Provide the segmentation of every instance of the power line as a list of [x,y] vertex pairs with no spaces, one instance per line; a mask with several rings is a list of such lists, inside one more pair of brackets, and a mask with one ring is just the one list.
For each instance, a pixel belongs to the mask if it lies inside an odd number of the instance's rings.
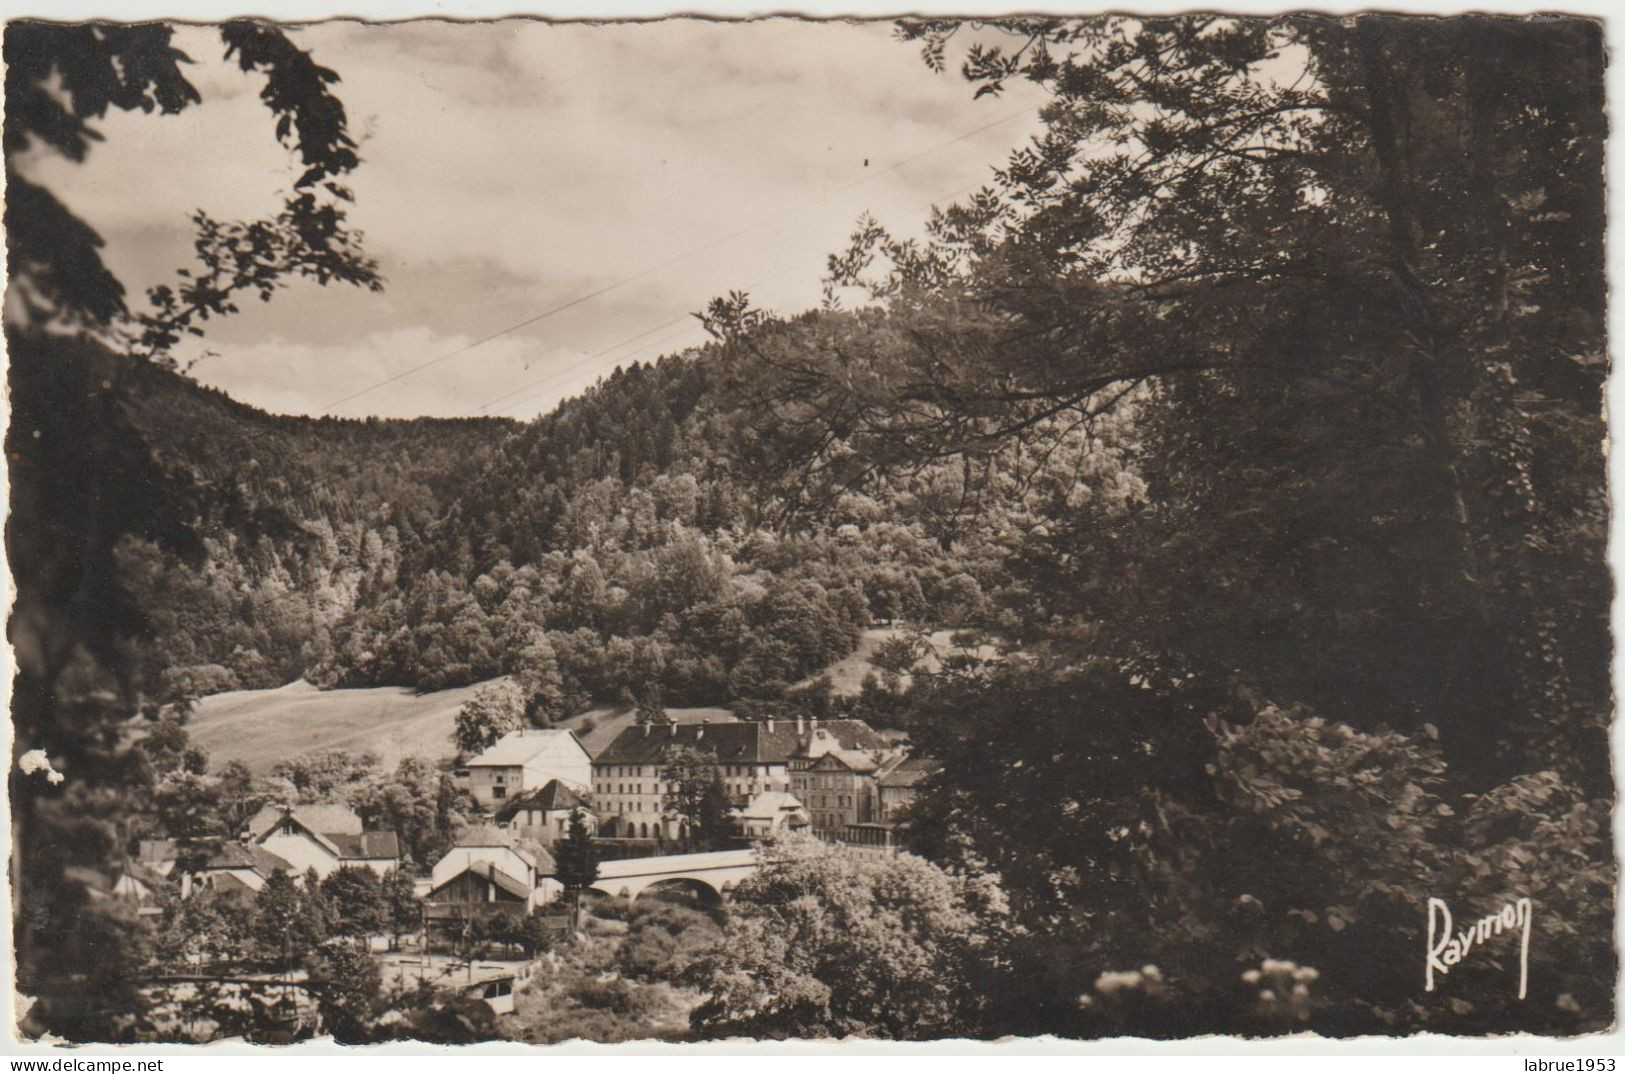
[[[340,406],[427,369],[467,353],[485,344],[563,312],[702,253],[706,252],[758,228],[770,224],[801,211],[807,205],[804,201],[667,260],[500,329],[469,343],[353,392],[324,406],[319,413],[328,414]],[[1016,118],[1030,114],[1030,108],[1022,108],[836,188],[832,193],[840,193],[878,178],[925,157]]]
[[[498,409],[497,413],[507,412],[545,394],[545,387],[554,383],[562,376],[637,339],[666,327],[686,321],[693,315],[686,313],[577,361],[566,367],[551,372],[540,379],[521,386],[481,405],[477,410],[484,411],[498,403],[535,388],[543,389],[515,399]],[[958,198],[975,190],[985,184],[977,183],[971,186],[940,194],[916,205],[916,209],[934,205],[944,200]],[[616,361],[621,361],[654,345],[682,334],[678,332],[669,334],[617,357]],[[781,268],[744,286],[746,292],[788,270]]]
[[[563,370],[559,370],[540,381],[525,385],[480,407],[483,410],[497,402],[556,378],[560,374],[584,364],[586,360],[603,356],[628,343],[690,318],[691,314],[685,313],[676,318],[638,333]],[[940,194],[917,205],[916,209],[932,206],[942,201],[961,197],[981,187],[982,182],[971,186]],[[296,589],[273,598],[258,606],[257,611],[280,605],[286,601],[306,598],[310,595]],[[620,356],[620,360],[677,336],[681,332],[668,334]],[[333,491],[334,480],[323,479],[317,482],[305,491],[309,497],[320,491]],[[760,277],[745,287],[753,288],[789,270],[788,266]],[[501,408],[505,411],[525,403],[543,393],[537,392],[522,399],[516,400]],[[464,414],[460,417],[469,417],[474,415]]]
[[[685,313],[677,317],[652,327],[578,360],[563,368],[551,370],[540,379],[523,384],[478,406],[475,411],[486,411],[496,404],[544,383],[550,382],[562,375],[589,363],[643,337],[686,320],[690,315]],[[673,333],[653,342],[661,342],[681,333]],[[509,409],[514,403],[501,409]],[[467,416],[475,416],[473,411]]]

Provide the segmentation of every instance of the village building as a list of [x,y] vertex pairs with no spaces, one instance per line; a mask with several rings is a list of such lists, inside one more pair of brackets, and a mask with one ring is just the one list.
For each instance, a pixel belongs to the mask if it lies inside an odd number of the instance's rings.
[[890,763],[876,774],[875,782],[878,798],[877,819],[892,822],[900,821],[906,811],[917,798],[923,784],[941,769],[940,762],[930,757],[904,756]]
[[495,828],[471,828],[458,833],[449,849],[433,867],[425,903],[429,920],[464,920],[502,912],[522,916],[556,898],[563,888],[552,877],[557,868],[546,848],[517,836],[513,831]]
[[483,810],[494,811],[525,791],[542,788],[550,781],[557,780],[574,790],[588,791],[593,783],[592,758],[571,731],[560,729],[524,729],[508,733],[486,750],[465,762],[458,770],[459,776],[466,775],[468,791]]
[[850,846],[879,854],[892,854],[902,848],[907,825],[907,810],[917,798],[923,783],[940,769],[941,763],[932,758],[901,756],[890,759],[875,773],[872,781],[876,804],[872,818],[849,823],[836,838]]
[[668,754],[675,747],[689,747],[716,757],[713,767],[731,807],[738,809],[763,793],[793,793],[791,761],[811,748],[821,753],[829,749],[884,751],[886,741],[861,720],[772,720],[708,722],[693,724],[641,724],[626,728],[593,760],[593,798],[601,833],[613,838],[680,839],[679,821],[666,815],[664,804],[670,785],[663,777]]
[[833,748],[810,758],[798,757],[792,776],[794,792],[807,808],[814,834],[833,837],[842,834],[848,825],[874,820],[878,809],[873,778],[883,762],[867,751]]
[[181,895],[186,897],[199,890],[207,889],[222,893],[252,895],[257,894],[274,873],[281,872],[298,876],[300,871],[288,860],[258,844],[241,842],[231,842],[223,845],[211,855],[200,869],[181,878]]
[[744,805],[731,812],[742,836],[753,839],[763,838],[785,831],[799,831],[810,827],[810,819],[802,804],[794,795],[779,791],[767,791],[754,796]]
[[323,879],[342,866],[364,866],[382,875],[398,868],[400,863],[399,841],[395,832],[364,832],[361,818],[347,806],[328,804],[294,806],[266,805],[248,823],[243,841],[276,855],[290,863],[298,874],[312,868]]
[[107,870],[79,866],[67,866],[63,872],[80,883],[93,901],[109,900],[135,907],[140,916],[156,916],[162,913],[161,897],[174,886],[168,878],[140,860],[127,860]]
[[587,801],[587,796],[555,778],[539,788],[510,799],[495,811],[494,820],[503,827],[515,831],[520,837],[550,847],[567,838],[571,815],[578,809],[582,811],[589,835],[596,830],[596,817]]
[[[212,850],[205,863],[191,874],[183,874],[178,871],[179,843],[172,839],[148,839],[140,841],[137,860],[126,873],[127,878],[137,879],[133,869],[138,868],[155,882],[177,889],[183,897],[203,888],[251,894],[258,892],[274,872],[286,872],[296,876],[300,874],[288,860],[254,843],[243,841],[228,842]],[[144,887],[155,888],[155,884],[143,883]]]

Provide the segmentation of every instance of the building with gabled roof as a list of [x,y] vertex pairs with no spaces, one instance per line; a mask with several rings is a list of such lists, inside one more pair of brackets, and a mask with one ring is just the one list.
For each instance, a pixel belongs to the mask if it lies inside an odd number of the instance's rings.
[[563,729],[523,729],[506,734],[489,748],[461,764],[459,771],[466,774],[469,792],[483,809],[496,810],[525,791],[541,788],[554,779],[576,790],[586,791],[592,786],[592,758],[571,730]]
[[290,809],[309,830],[332,834],[360,834],[364,827],[361,817],[347,805],[336,803],[306,803],[291,806],[278,804],[268,804],[261,807],[247,823],[246,828],[252,838],[258,838],[280,821]]
[[934,758],[917,756],[905,756],[895,760],[878,772],[875,781],[878,799],[878,820],[898,821],[904,812],[916,799],[923,784],[942,769],[941,763]]
[[311,868],[323,879],[341,866],[358,866],[370,868],[382,875],[400,866],[399,840],[395,832],[363,831],[362,818],[346,806],[329,804],[294,805],[268,805],[260,809],[248,823],[245,834],[245,843],[264,848],[291,863],[299,874]]
[[81,883],[91,900],[113,900],[135,906],[141,916],[155,916],[162,913],[159,897],[174,888],[170,880],[139,860],[127,859],[107,870],[83,866],[68,866],[63,869],[65,878]]
[[220,892],[252,895],[260,891],[274,873],[282,872],[297,876],[301,872],[290,861],[256,843],[242,842],[228,842],[219,847],[197,871],[182,878],[182,895],[188,895],[200,888],[207,888]]
[[799,831],[810,827],[810,819],[801,802],[789,792],[769,791],[755,795],[745,804],[730,812],[742,835],[753,839],[762,838],[785,831]]
[[510,799],[495,812],[494,819],[499,825],[515,831],[522,837],[547,846],[555,845],[567,836],[571,816],[577,810],[583,810],[589,832],[596,830],[596,818],[592,811],[587,795],[558,780],[550,780],[546,785]]
[[431,917],[450,918],[462,914],[485,914],[504,910],[522,914],[554,898],[560,887],[550,879],[557,867],[547,849],[523,838],[512,831],[491,827],[472,827],[456,833],[450,847],[432,869],[428,894],[424,897]]
[[793,792],[806,808],[815,834],[839,836],[848,825],[874,819],[878,811],[874,782],[875,775],[889,758],[864,751],[831,746],[815,754],[805,753],[792,760],[791,777]]

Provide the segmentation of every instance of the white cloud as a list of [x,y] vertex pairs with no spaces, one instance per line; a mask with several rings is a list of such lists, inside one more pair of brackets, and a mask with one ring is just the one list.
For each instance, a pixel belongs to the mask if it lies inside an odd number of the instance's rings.
[[[212,328],[205,345],[224,356],[197,366],[198,377],[258,406],[303,413],[473,340],[631,276],[608,293],[347,404],[340,413],[475,413],[480,403],[535,381],[537,364],[575,362],[701,307],[716,293],[753,284],[765,303],[788,312],[814,303],[824,256],[839,245],[864,209],[906,229],[924,217],[924,203],[974,187],[1035,127],[1035,90],[1016,86],[1014,98],[976,100],[958,78],[932,75],[882,24],[676,21],[598,26],[509,20],[491,23],[323,24],[299,30],[298,41],[336,71],[354,131],[365,134],[353,216],[389,281],[385,294],[299,285]],[[288,152],[275,145],[254,77],[220,63],[218,38],[204,28],[186,28],[179,42],[199,63],[193,76],[206,103],[176,117],[111,116],[87,165],[48,165],[38,173],[108,239],[108,260],[137,295],[188,257],[190,209],[240,217],[268,212],[292,177]],[[546,386],[535,406],[582,387],[615,364],[619,348]],[[946,146],[971,130],[1020,110],[1022,115]],[[888,167],[934,147],[944,148],[889,171]]]

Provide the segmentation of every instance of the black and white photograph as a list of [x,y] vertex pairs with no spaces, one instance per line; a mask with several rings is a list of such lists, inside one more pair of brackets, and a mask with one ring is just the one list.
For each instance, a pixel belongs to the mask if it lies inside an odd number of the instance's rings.
[[538,1058],[571,1041],[715,1051],[724,1042],[1488,1041],[1617,1045],[1614,705],[1608,443],[1608,23],[1593,15],[1148,11],[727,17],[291,18],[256,9],[74,21],[40,4],[3,22],[11,1041],[45,1055],[78,1045],[344,1049],[345,1056],[493,1042]]

